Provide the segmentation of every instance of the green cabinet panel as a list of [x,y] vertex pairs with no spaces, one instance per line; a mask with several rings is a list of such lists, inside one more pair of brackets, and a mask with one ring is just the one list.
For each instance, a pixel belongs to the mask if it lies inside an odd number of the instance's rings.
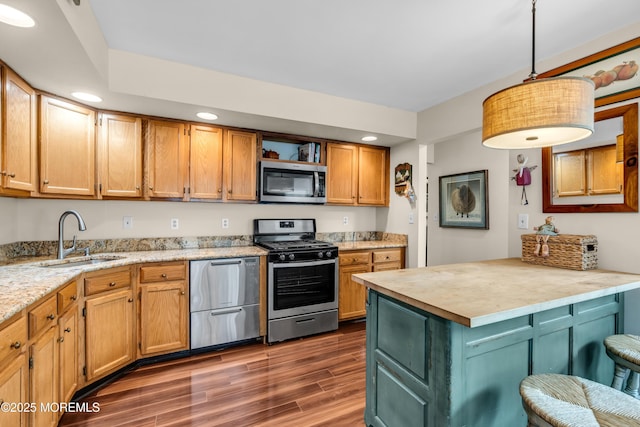
[[609,296],[473,328],[449,321],[372,290],[367,311],[367,390],[365,420],[367,425],[379,427],[488,427],[523,426],[527,423],[519,392],[519,382],[532,373],[552,372],[577,375],[606,384],[610,383],[613,373],[613,363],[605,354],[602,342],[606,336],[622,331],[622,295]]

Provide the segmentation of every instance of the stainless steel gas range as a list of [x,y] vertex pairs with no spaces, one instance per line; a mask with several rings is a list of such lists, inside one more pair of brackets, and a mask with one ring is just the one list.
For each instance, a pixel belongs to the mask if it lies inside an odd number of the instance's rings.
[[269,250],[268,259],[268,324],[267,339],[269,343],[334,330],[338,328],[338,248],[330,243],[316,240],[315,236],[316,232],[315,219],[255,219],[254,224],[254,243]]

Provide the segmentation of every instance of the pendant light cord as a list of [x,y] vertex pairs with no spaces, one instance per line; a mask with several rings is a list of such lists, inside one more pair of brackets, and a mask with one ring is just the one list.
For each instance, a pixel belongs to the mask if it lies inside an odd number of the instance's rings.
[[535,80],[537,76],[537,72],[535,70],[535,23],[536,1],[538,0],[532,0],[532,65],[531,72],[529,76],[530,80]]

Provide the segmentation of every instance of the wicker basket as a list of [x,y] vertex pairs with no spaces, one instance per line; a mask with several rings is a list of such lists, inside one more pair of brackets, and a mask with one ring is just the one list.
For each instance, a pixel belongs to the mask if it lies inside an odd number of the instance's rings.
[[534,253],[537,243],[536,234],[525,234],[521,236],[522,244],[522,261],[534,264],[577,270],[585,270],[597,268],[597,239],[595,235],[577,235],[563,234],[555,236],[550,236],[547,243],[549,248],[549,257],[543,257]]

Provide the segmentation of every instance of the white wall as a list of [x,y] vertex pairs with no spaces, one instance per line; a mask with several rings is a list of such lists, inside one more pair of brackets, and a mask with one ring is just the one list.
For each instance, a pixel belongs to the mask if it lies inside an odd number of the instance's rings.
[[[14,213],[0,224],[2,232],[2,244],[16,241],[57,240],[58,217],[66,210],[73,209],[78,211],[86,222],[87,231],[78,233],[75,219],[68,217],[65,223],[65,239],[75,234],[81,239],[199,236],[253,235],[253,219],[276,217],[293,218],[297,217],[316,218],[318,232],[376,231],[376,208],[361,207],[355,208],[330,206],[212,203],[185,202],[58,200],[0,198],[0,208],[5,219],[5,208]],[[122,216],[133,216],[133,229],[122,229]],[[170,228],[170,218],[178,218],[180,227],[177,231]],[[229,218],[229,229],[221,228],[222,218]],[[343,216],[349,216],[349,225],[343,225]]]
[[[420,143],[435,144],[434,164],[429,166],[429,213],[437,212],[437,181],[439,176],[483,169],[489,169],[490,230],[485,231],[457,229],[445,229],[438,227],[431,216],[428,238],[428,264],[433,265],[505,257],[519,257],[521,253],[520,234],[533,231],[517,229],[517,217],[519,213],[529,214],[529,227],[542,224],[547,214],[542,212],[541,172],[540,168],[541,150],[505,151],[482,148],[480,131],[483,99],[497,90],[519,82],[529,73],[524,69],[520,75],[513,75],[487,86],[461,96],[441,105],[420,113],[418,123],[418,139]],[[640,273],[638,242],[640,241],[640,213],[597,213],[593,214],[554,214],[555,222],[561,233],[580,234],[595,234],[598,239],[598,256],[600,268],[636,273]],[[636,25],[589,43],[581,48],[543,62],[536,67],[540,70],[550,69],[637,37],[640,27]],[[520,205],[521,190],[510,178],[517,164],[516,157],[519,152],[529,157],[529,165],[539,165],[532,173],[532,184],[527,189],[529,205]],[[625,306],[625,331],[632,333],[640,333],[640,291],[626,293]]]
[[16,199],[0,197],[0,244],[12,243],[17,240],[17,235],[16,224],[18,215],[17,214],[17,206]]

